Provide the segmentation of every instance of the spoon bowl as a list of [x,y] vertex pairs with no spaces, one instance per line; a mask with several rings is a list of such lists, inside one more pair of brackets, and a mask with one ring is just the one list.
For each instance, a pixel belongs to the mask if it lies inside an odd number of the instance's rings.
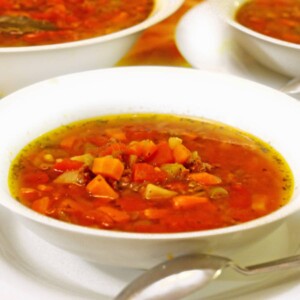
[[118,294],[115,300],[166,300],[170,299],[177,300],[195,292],[220,276],[225,268],[230,267],[236,271],[244,275],[255,275],[292,268],[300,265],[300,255],[291,256],[284,258],[246,267],[242,267],[229,258],[220,256],[205,254],[187,254],[162,263],[150,269],[137,278]]

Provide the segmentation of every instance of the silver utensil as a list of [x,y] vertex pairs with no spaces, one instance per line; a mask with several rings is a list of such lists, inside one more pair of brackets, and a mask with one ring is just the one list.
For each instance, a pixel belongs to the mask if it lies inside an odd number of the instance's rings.
[[244,275],[255,275],[275,271],[279,271],[300,266],[300,255],[292,256],[259,264],[244,267],[239,265],[230,259],[225,257],[206,254],[190,254],[181,256],[162,263],[146,271],[134,280],[118,294],[115,300],[178,300],[198,290],[206,285],[213,280],[219,277],[225,268],[231,267],[236,271]]

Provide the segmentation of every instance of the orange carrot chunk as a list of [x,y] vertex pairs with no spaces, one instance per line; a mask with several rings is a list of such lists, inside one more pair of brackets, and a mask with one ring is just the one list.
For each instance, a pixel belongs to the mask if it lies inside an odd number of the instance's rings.
[[108,136],[117,140],[122,141],[126,140],[126,136],[124,132],[121,128],[107,128],[105,131],[105,132]]
[[127,147],[127,153],[136,155],[139,157],[144,159],[149,157],[153,155],[156,151],[158,148],[158,147],[152,140],[146,139],[147,140],[135,141],[130,142],[128,146]]
[[36,211],[42,214],[47,214],[47,210],[49,209],[51,200],[50,202],[50,200],[49,197],[43,197],[41,198],[36,200],[32,203],[32,207],[31,208]]
[[184,163],[188,160],[191,155],[191,151],[186,147],[182,144],[177,144],[173,150],[173,154],[175,161],[175,162],[180,163]]
[[103,207],[99,207],[97,210],[102,212],[109,216],[110,217],[116,222],[127,222],[130,218],[129,214],[125,212],[112,207],[106,206],[101,206]]
[[172,202],[173,200],[173,206],[176,208],[187,208],[195,206],[201,204],[206,203],[210,200],[207,197],[190,195],[181,195],[173,197]]
[[149,219],[160,219],[164,217],[170,213],[170,211],[169,209],[155,208],[149,208],[144,210],[144,215]]
[[199,173],[191,173],[188,177],[189,180],[191,180],[195,181],[204,185],[214,185],[219,184],[222,182],[221,178],[215,175],[205,172],[201,172]]
[[63,139],[60,144],[60,146],[64,149],[72,149],[77,139],[78,138],[74,135],[70,136],[68,136]]
[[110,186],[104,178],[103,176],[99,175],[98,175],[87,184],[86,188],[89,193],[95,197],[101,197],[111,199],[117,199],[119,196],[117,192]]
[[146,161],[149,163],[159,166],[163,164],[169,163],[173,163],[174,161],[173,153],[172,150],[169,145],[168,142],[164,141],[161,142],[157,144],[157,148],[153,155]]
[[106,155],[108,156],[99,157],[95,158],[92,167],[92,171],[94,174],[98,174],[103,176],[105,177],[109,177],[113,179],[118,180],[120,179],[123,173],[124,169],[124,165],[120,159],[116,158],[112,157],[114,156]]

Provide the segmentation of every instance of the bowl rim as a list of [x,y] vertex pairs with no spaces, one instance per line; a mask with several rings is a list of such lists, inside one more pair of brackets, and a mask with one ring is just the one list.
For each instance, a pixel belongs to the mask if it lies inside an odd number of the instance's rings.
[[[234,233],[242,233],[254,228],[259,228],[268,224],[277,222],[294,213],[300,209],[298,201],[292,201],[278,210],[267,215],[254,220],[239,224],[222,228],[212,229],[200,231],[183,232],[175,233],[143,233],[125,232],[100,229],[96,229],[68,223],[51,218],[40,214],[23,205],[8,195],[13,201],[7,202],[0,200],[0,204],[16,214],[18,217],[22,217],[30,221],[56,229],[60,229],[67,232],[72,232],[89,236],[100,237],[105,237],[113,239],[136,240],[178,240],[206,238],[215,237],[222,235],[226,235]],[[133,66],[129,67],[108,68],[82,72],[59,76],[55,78],[64,80],[64,78],[71,79],[73,75],[76,78],[82,74],[100,74],[108,72],[118,73],[123,72],[129,72],[135,74],[144,74],[145,71],[150,73],[157,74],[164,76],[174,71],[181,74],[188,73],[193,76],[198,74],[204,76],[210,76],[222,79],[232,79],[241,83],[246,83],[253,87],[257,86],[275,94],[279,96],[280,100],[285,101],[290,105],[300,105],[296,99],[276,90],[252,81],[239,77],[228,74],[185,68],[153,66]],[[11,98],[19,99],[20,95],[25,91],[29,91],[44,84],[52,84],[53,79],[49,79],[24,88],[3,98],[0,103],[0,112],[2,106],[10,105]],[[296,178],[294,178],[294,187],[291,199],[294,197],[295,193],[298,188],[296,184]]]
[[139,23],[130,27],[108,34],[76,41],[61,43],[43,45],[14,47],[0,47],[0,53],[19,53],[51,51],[82,47],[103,43],[121,38],[137,33],[146,29],[165,19],[170,16],[181,7],[185,0],[155,0],[153,9],[149,16],[146,19]]

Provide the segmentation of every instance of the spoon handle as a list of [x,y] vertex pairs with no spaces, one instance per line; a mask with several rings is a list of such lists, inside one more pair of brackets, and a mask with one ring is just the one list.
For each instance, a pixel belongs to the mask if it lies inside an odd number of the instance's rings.
[[296,266],[300,266],[300,255],[294,255],[296,256],[292,256],[281,259],[271,261],[259,264],[249,266],[245,267],[241,267],[232,263],[231,266],[237,271],[245,275],[253,275],[271,272],[274,271],[279,271],[296,267]]

